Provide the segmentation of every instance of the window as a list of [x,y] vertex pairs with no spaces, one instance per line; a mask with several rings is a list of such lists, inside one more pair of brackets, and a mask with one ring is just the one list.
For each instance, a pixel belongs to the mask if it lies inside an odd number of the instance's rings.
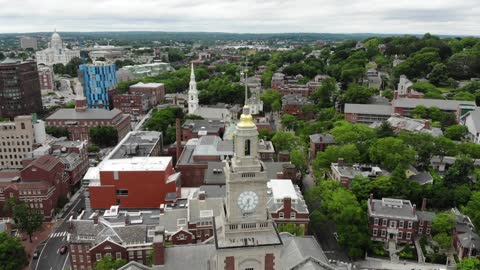
[[411,233],[409,232],[407,232],[406,237],[407,240],[410,240],[411,238]]
[[430,228],[427,228],[426,230],[426,234],[430,234]]
[[422,220],[420,220],[419,225],[422,226],[424,225],[424,221]]
[[79,255],[79,262],[82,263],[83,263],[83,255]]
[[74,262],[76,262],[76,256],[75,255],[71,255],[72,262],[76,263]]
[[100,253],[96,253],[96,261],[100,261],[102,259],[102,255]]
[[296,213],[295,212],[291,212],[290,214],[290,218],[293,219],[297,218],[296,217]]
[[377,236],[378,230],[377,229],[373,229],[373,236]]
[[251,144],[250,140],[248,139],[246,140],[245,141],[245,156],[250,156]]
[[142,250],[138,250],[137,253],[137,258],[142,258],[143,256],[143,251]]
[[126,189],[118,189],[120,190],[116,190],[116,195],[119,196],[128,196],[128,190]]
[[386,230],[382,230],[381,232],[381,236],[384,237],[386,236]]
[[113,172],[114,180],[119,180],[119,172],[118,171],[115,171]]
[[419,234],[422,234],[423,233],[423,229],[421,226],[418,231]]
[[284,213],[283,212],[279,212],[279,218],[283,219],[284,217]]
[[387,226],[387,219],[383,219],[382,221],[382,225],[385,226]]
[[390,221],[390,226],[391,228],[395,228],[396,226],[396,221]]
[[[70,246],[71,252],[75,252],[75,245],[72,245]],[[80,246],[79,246],[80,247]],[[80,249],[80,248],[79,248]]]
[[378,218],[374,218],[374,225],[378,225],[379,221],[379,219]]
[[402,220],[400,221],[399,222],[399,228],[404,228],[404,221]]
[[400,240],[403,236],[403,232],[399,231],[401,232],[398,232],[398,237]]
[[252,267],[248,267],[250,268],[245,268],[245,270],[256,270]]
[[129,259],[133,259],[134,255],[134,251],[129,251]]
[[410,220],[408,223],[408,229],[412,229],[413,224],[412,223]]
[[180,234],[177,238],[179,240],[185,240],[185,238],[184,234]]
[[121,252],[116,252],[116,259],[118,260],[122,259],[122,257]]

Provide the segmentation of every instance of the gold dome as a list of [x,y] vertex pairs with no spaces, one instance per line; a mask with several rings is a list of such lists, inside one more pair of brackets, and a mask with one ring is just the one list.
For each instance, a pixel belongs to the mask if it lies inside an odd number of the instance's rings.
[[244,106],[244,110],[240,118],[240,122],[237,125],[237,127],[244,128],[254,128],[255,126],[252,115],[249,113],[249,109],[248,106]]

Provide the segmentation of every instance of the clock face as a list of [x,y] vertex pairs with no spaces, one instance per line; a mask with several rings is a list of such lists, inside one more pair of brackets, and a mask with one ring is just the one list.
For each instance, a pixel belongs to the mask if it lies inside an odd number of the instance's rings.
[[244,191],[239,195],[237,203],[239,208],[243,211],[248,212],[250,212],[254,210],[258,204],[259,199],[257,194],[255,192],[251,191]]

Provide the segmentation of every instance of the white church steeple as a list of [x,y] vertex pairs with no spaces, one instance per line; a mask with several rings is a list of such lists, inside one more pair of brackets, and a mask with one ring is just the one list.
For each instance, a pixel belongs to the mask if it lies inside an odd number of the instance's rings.
[[194,114],[194,112],[198,109],[199,105],[198,96],[197,85],[195,80],[194,67],[192,62],[191,67],[191,71],[189,87],[188,96],[188,114]]

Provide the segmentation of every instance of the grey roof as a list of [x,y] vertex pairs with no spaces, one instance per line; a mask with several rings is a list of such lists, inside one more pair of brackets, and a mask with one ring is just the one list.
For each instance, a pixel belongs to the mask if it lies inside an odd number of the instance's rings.
[[308,103],[310,103],[308,99],[300,95],[290,95],[290,94],[282,97],[282,104],[283,106],[288,105],[304,105]]
[[413,207],[409,200],[395,199],[388,198],[384,198],[381,200],[375,200],[377,199],[370,200],[369,198],[368,205],[369,215],[377,217],[387,217],[409,219],[415,221],[417,220],[417,216],[413,213]]
[[99,109],[88,109],[84,112],[78,112],[74,109],[59,109],[54,113],[47,118],[47,120],[71,120],[100,119],[98,120],[105,119],[114,119],[117,115],[122,114],[122,111],[115,109],[111,110]]
[[462,234],[458,235],[458,238],[463,248],[464,247],[473,247],[478,249],[480,246],[480,239],[479,235],[472,231],[473,230],[468,230],[468,231]]
[[409,180],[414,181],[420,184],[421,185],[430,184],[428,183],[433,183],[433,178],[431,174],[427,171],[422,171],[424,172],[419,172],[419,173],[410,177]]
[[204,186],[200,186],[198,190],[194,195],[195,198],[198,194],[198,191],[201,191],[205,193],[206,197],[210,198],[225,197],[226,191],[226,186],[222,185],[202,185]]
[[220,137],[216,136],[211,136],[207,135],[202,137],[198,139],[198,143],[195,148],[193,155],[208,156],[233,155],[233,141],[222,141]]
[[120,270],[149,270],[153,269],[149,267],[135,261],[131,261],[129,262],[123,266],[117,269]]
[[158,144],[162,144],[163,137],[162,132],[152,131],[130,131],[122,140],[112,151],[109,155],[109,159],[119,159],[136,156],[139,157],[148,157]]
[[215,246],[211,244],[204,245],[200,244],[190,245],[177,245],[170,247],[165,248],[165,264],[161,266],[154,266],[153,269],[172,270],[176,270],[183,269],[187,270],[191,269],[200,270],[209,270],[210,268],[209,260],[216,252]]
[[418,211],[416,212],[419,220],[427,221],[431,222],[436,215],[435,212],[425,211]]
[[321,247],[313,236],[295,237],[287,233],[280,233],[281,237],[284,244],[281,253],[281,265],[282,269],[297,269],[301,270],[314,269],[348,269],[345,267],[339,267],[330,264]]
[[400,98],[394,101],[394,106],[397,107],[410,108],[414,108],[417,106],[422,105],[426,107],[437,107],[442,110],[456,111],[459,105],[471,105],[476,106],[475,102],[473,101],[450,100],[432,99],[422,99],[404,98]]
[[470,118],[474,126],[476,131],[480,131],[480,109],[478,108],[474,110],[467,113],[466,117],[468,118],[466,119]]
[[320,143],[329,144],[333,144],[334,142],[335,137],[333,135],[326,133],[320,133],[318,134],[313,134],[308,137],[310,137],[310,141],[314,143]]
[[204,119],[221,120],[228,118],[229,118],[229,110],[226,108],[222,108],[204,107],[200,107],[192,113],[196,115],[203,117]]
[[[165,227],[165,231],[169,233],[171,233],[175,232],[179,229],[178,220],[184,218],[186,222],[188,218],[188,212],[187,208],[181,208],[171,209],[171,210],[167,208],[163,214],[160,214],[160,220],[159,224]],[[189,225],[185,225],[185,229],[187,226]]]
[[73,228],[69,240],[70,242],[79,243],[90,243],[94,241],[96,237],[105,227],[102,223],[94,224],[93,220],[74,220],[73,223]]
[[344,112],[346,113],[363,114],[380,115],[389,116],[392,114],[393,110],[392,111],[392,106],[388,105],[374,104],[356,104],[346,103],[345,106]]
[[[205,171],[204,183],[208,185],[224,185],[226,181],[226,177],[224,171],[225,163],[221,162],[208,162],[208,167]],[[265,170],[267,174],[267,179],[278,179],[277,174],[282,172],[285,165],[292,164],[289,162],[262,162],[265,166]]]
[[[220,215],[223,208],[224,198],[222,197],[210,198],[206,197],[203,201],[195,198],[189,201],[189,206],[188,204],[189,212],[189,222],[196,222],[202,220],[211,220],[212,218]],[[203,216],[206,212],[207,216]]]
[[187,128],[191,130],[193,131],[191,132],[197,133],[200,131],[214,132],[218,132],[220,129],[225,127],[225,122],[222,120],[186,120],[186,121],[182,126],[183,128]]

